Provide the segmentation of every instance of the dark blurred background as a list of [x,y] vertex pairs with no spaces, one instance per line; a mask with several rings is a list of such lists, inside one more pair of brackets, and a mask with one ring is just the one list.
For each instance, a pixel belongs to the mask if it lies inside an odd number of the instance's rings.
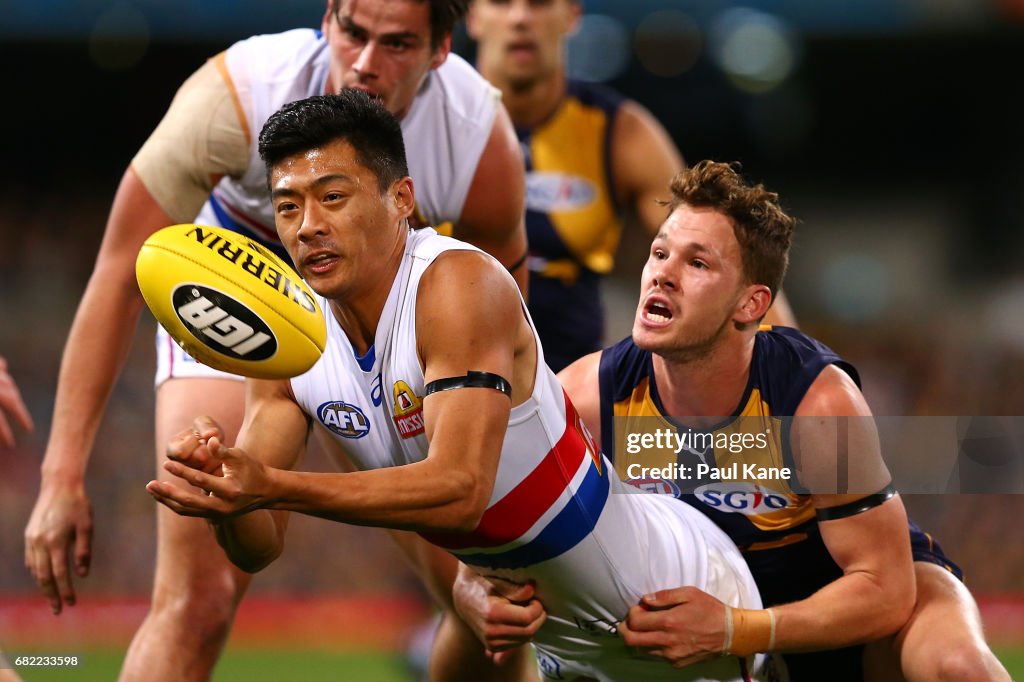
[[[872,409],[883,415],[1023,415],[1024,411],[1024,139],[1021,126],[1021,68],[1024,63],[1024,0],[587,0],[585,18],[569,49],[573,74],[606,82],[647,106],[662,121],[690,163],[705,158],[741,161],[746,172],[776,191],[801,222],[786,288],[801,324],[861,368]],[[37,422],[37,434],[21,438],[17,451],[0,453],[0,601],[35,590],[22,564],[22,533],[36,493],[62,345],[92,265],[114,189],[129,160],[159,120],[179,84],[207,58],[247,35],[320,24],[323,0],[119,1],[4,0],[0,33],[3,132],[0,189],[0,353],[6,356]],[[152,318],[146,316],[101,432],[87,479],[97,518],[92,577],[79,582],[82,602],[98,595],[146,594],[153,565],[154,504],[142,488],[153,472]],[[337,592],[416,594],[418,589],[396,552],[379,532],[304,519],[295,522],[285,556],[255,582],[255,591],[295,594]],[[908,502],[912,512],[966,568],[971,587],[984,597],[1024,593],[1024,546],[1017,527],[1024,510],[1024,494],[918,496]],[[627,334],[646,240],[635,230],[627,234],[617,277],[609,286],[610,341]],[[460,33],[456,50],[471,59],[474,46]]]

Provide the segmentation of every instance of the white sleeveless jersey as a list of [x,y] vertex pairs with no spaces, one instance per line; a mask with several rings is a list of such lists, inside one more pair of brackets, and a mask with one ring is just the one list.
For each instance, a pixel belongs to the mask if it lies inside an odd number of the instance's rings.
[[[590,437],[553,373],[545,366],[538,341],[538,365],[532,397],[511,410],[492,495],[478,528],[467,534],[422,534],[483,574],[517,581],[534,580],[549,617],[534,641],[542,670],[555,679],[572,674],[586,674],[603,679],[691,679],[740,680],[742,661],[732,658],[686,669],[694,675],[687,677],[664,662],[630,653],[616,634],[616,625],[644,593],[684,585],[697,585],[730,604],[759,609],[761,600],[739,551],[717,527],[689,505],[657,495],[640,494],[619,480]],[[425,229],[409,232],[405,254],[381,316],[372,350],[361,360],[329,311],[327,348],[311,371],[291,380],[297,404],[331,432],[358,467],[365,469],[404,465],[424,460],[429,452],[421,410],[425,384],[416,349],[416,297],[421,276],[441,252],[474,247]],[[325,299],[319,300],[323,310],[330,311]]]
[[[211,198],[204,206],[196,222],[218,225],[255,236],[269,245],[279,245],[266,183],[266,171],[257,151],[258,136],[266,120],[286,103],[325,93],[330,51],[325,38],[318,30],[298,29],[278,34],[255,36],[234,44],[226,52],[226,63],[251,141],[249,166],[240,177],[224,177],[214,189]],[[429,72],[408,113],[401,122],[410,174],[414,181],[418,212],[430,225],[457,221],[495,119],[500,93],[461,58],[451,53],[442,66]]]

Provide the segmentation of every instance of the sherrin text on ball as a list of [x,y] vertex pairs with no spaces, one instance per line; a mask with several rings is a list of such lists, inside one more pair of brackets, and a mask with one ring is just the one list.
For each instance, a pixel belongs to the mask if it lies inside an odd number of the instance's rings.
[[148,238],[141,249],[136,262],[136,275],[143,297],[159,323],[195,359],[214,368],[249,377],[269,379],[289,378],[306,372],[319,358],[326,344],[326,321],[311,291],[294,270],[264,246],[243,235],[223,228],[182,223],[159,230]]

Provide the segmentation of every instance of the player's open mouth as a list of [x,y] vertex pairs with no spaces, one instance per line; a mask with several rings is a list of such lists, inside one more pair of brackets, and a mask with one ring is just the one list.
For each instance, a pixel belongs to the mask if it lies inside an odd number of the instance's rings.
[[303,266],[306,271],[316,274],[322,274],[330,270],[339,259],[335,254],[326,252],[320,252],[308,256],[303,259]]
[[645,320],[657,324],[664,324],[670,321],[673,316],[671,310],[663,304],[656,301],[652,301],[647,303],[644,309],[643,314]]

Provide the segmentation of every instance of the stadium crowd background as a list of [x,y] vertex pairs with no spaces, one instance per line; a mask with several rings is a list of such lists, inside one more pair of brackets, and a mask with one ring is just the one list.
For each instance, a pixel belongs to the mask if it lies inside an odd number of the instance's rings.
[[[801,324],[860,368],[868,400],[878,415],[1024,415],[1024,127],[1020,124],[1019,74],[1024,58],[1024,3],[1020,0],[790,0],[786,1],[586,0],[587,15],[569,50],[572,74],[607,82],[647,106],[662,122],[690,163],[705,158],[742,161],[746,172],[781,193],[785,204],[801,221],[786,289]],[[13,1],[0,27],[0,63],[4,64],[4,150],[0,176],[0,346],[36,420],[37,432],[0,456],[0,606],[31,598],[41,614],[49,614],[22,562],[22,531],[34,502],[63,341],[92,264],[114,189],[124,167],[164,111],[179,83],[207,57],[248,34],[319,25],[322,0],[164,3],[97,0],[75,3]],[[113,396],[87,478],[97,526],[91,577],[76,581],[81,601],[148,594],[154,554],[154,503],[142,487],[152,476],[152,318],[145,315],[126,372]],[[916,495],[907,500],[910,512],[964,568],[972,591],[1002,619],[995,630],[1024,638],[1024,543],[1019,541],[1024,493],[1024,463],[1017,463],[990,494]],[[254,582],[253,595],[419,595],[419,587],[388,540],[380,532],[301,518],[294,521],[285,555]],[[638,229],[627,233],[618,273],[609,286],[610,342],[628,333],[646,241]],[[456,51],[472,59],[473,46],[461,35]],[[18,628],[0,615],[0,634]]]

